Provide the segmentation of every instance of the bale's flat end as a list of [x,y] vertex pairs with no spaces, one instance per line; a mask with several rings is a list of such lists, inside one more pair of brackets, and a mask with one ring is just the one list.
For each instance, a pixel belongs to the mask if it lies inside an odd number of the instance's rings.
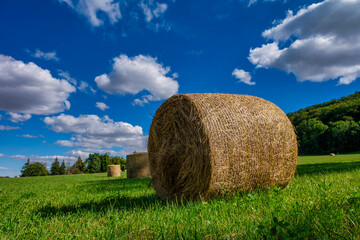
[[107,168],[107,176],[110,177],[120,177],[121,173],[121,170],[120,165],[108,165]]

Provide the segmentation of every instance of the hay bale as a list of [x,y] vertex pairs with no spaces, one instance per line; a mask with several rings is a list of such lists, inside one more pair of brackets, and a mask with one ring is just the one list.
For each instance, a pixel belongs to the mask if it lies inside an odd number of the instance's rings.
[[120,165],[108,165],[107,168],[107,176],[110,177],[120,177],[121,173],[121,170]]
[[330,153],[329,156],[335,156],[335,153]]
[[126,164],[127,174],[127,178],[149,178],[151,177],[149,165],[148,155],[147,151],[142,153],[136,153],[129,155],[127,155]]
[[220,94],[186,94],[172,96],[159,107],[153,119],[149,134],[148,147],[150,167],[154,187],[158,196],[163,199],[172,199],[180,197],[185,197],[189,199],[205,198],[225,192],[241,191],[245,192],[257,188],[264,188],[275,185],[286,186],[292,179],[296,170],[298,149],[296,135],[292,124],[282,110],[272,103],[260,98],[244,95]]

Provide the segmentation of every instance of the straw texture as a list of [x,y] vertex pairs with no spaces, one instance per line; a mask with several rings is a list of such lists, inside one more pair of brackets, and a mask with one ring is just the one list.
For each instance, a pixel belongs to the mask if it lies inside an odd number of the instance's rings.
[[205,198],[225,192],[241,191],[245,192],[257,188],[264,188],[275,185],[286,186],[292,179],[296,170],[298,150],[296,136],[293,126],[283,111],[272,103],[260,98],[244,95],[220,94],[187,94],[172,96],[161,105],[154,116],[149,135],[148,147],[150,167],[154,187],[158,196],[163,199],[172,199],[183,197],[190,199]]
[[121,173],[121,170],[120,165],[108,165],[107,168],[107,176],[110,177],[120,177]]
[[147,151],[143,153],[137,153],[129,155],[127,155],[126,165],[127,171],[127,178],[149,178],[151,177],[149,165],[148,155]]

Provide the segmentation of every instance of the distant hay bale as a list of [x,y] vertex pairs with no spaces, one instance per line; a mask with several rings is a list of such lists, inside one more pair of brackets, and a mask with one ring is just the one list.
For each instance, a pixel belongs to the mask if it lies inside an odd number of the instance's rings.
[[330,153],[329,156],[335,156],[335,153]]
[[150,167],[154,187],[158,196],[163,199],[172,199],[183,197],[190,199],[205,198],[225,192],[232,192],[236,191],[245,192],[257,188],[264,188],[277,185],[284,187],[292,180],[296,169],[298,150],[296,135],[292,124],[283,111],[272,103],[260,98],[244,95],[220,94],[187,94],[172,96],[159,107],[153,119],[149,134],[148,147]]
[[150,171],[148,157],[148,153],[146,152],[142,152],[144,153],[136,153],[129,155],[127,155],[126,164],[127,174],[127,178],[147,178],[151,177]]
[[108,165],[107,168],[107,176],[110,177],[120,177],[121,173],[121,170],[120,165]]

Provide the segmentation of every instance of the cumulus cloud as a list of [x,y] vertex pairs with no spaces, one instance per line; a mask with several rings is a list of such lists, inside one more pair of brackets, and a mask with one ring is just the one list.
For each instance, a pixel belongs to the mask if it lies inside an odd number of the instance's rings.
[[0,130],[7,130],[5,131],[11,130],[15,130],[20,128],[18,127],[8,126],[4,125],[0,125]]
[[158,63],[156,58],[140,55],[130,58],[125,55],[121,55],[114,58],[113,71],[108,74],[103,74],[95,78],[98,88],[110,94],[136,94],[144,90],[146,90],[151,94],[143,95],[141,99],[135,99],[134,104],[138,104],[141,105],[150,101],[156,101],[168,98],[169,97],[178,92],[179,84],[173,77],[166,76],[170,71],[170,67],[163,67],[163,65]]
[[30,119],[31,117],[31,115],[29,114],[22,114],[10,112],[8,113],[10,116],[10,121],[14,122],[15,123],[26,121]]
[[107,109],[109,109],[109,105],[108,107],[105,103],[101,102],[96,102],[96,105],[95,106],[101,110],[104,111]]
[[[259,68],[277,68],[293,74],[297,77],[298,81],[303,81],[307,80],[315,82],[321,82],[332,79],[339,79],[337,84],[349,84],[360,77],[360,29],[358,25],[360,21],[360,0],[325,0],[325,1],[308,6],[301,9],[295,14],[291,11],[288,12],[287,17],[271,28],[262,33],[263,37],[274,41],[272,42],[250,50],[249,60]],[[281,48],[279,47],[290,41],[290,46]]]
[[26,63],[16,60],[9,56],[0,55],[0,109],[11,112],[28,114],[47,115],[62,112],[70,108],[70,103],[67,99],[72,92],[75,92],[75,88],[67,81],[62,79],[57,79],[52,76],[49,71],[41,68],[32,62]]
[[242,82],[249,85],[255,85],[255,82],[251,82],[251,75],[247,72],[241,69],[237,69],[237,68],[233,70],[232,74],[235,78],[239,79],[239,82]]
[[96,27],[100,26],[104,24],[104,17],[99,16],[106,16],[112,25],[117,22],[121,19],[121,15],[119,3],[112,0],[59,0],[60,2],[64,2],[71,8],[79,14],[85,16],[88,20],[91,25]]
[[145,1],[141,1],[140,3],[140,7],[141,7],[144,13],[146,22],[150,22],[153,18],[158,18],[162,16],[164,14],[168,7],[166,3],[157,3],[159,2],[153,3],[153,1],[148,1],[146,4]]
[[59,60],[59,59],[56,54],[56,51],[46,52],[44,52],[38,49],[36,49],[35,52],[31,53],[29,52],[31,51],[28,51],[31,55],[32,56],[36,58],[47,60],[49,61],[50,60],[58,62]]
[[147,136],[144,136],[141,126],[134,126],[128,123],[122,122],[115,122],[107,116],[101,118],[96,115],[81,115],[77,117],[69,115],[62,114],[55,117],[46,117],[44,120],[45,124],[52,130],[58,133],[71,133],[74,135],[68,140],[58,140],[56,143],[62,146],[71,147],[81,147],[98,149],[103,148],[108,148],[119,147],[131,151],[144,151],[146,147]]

